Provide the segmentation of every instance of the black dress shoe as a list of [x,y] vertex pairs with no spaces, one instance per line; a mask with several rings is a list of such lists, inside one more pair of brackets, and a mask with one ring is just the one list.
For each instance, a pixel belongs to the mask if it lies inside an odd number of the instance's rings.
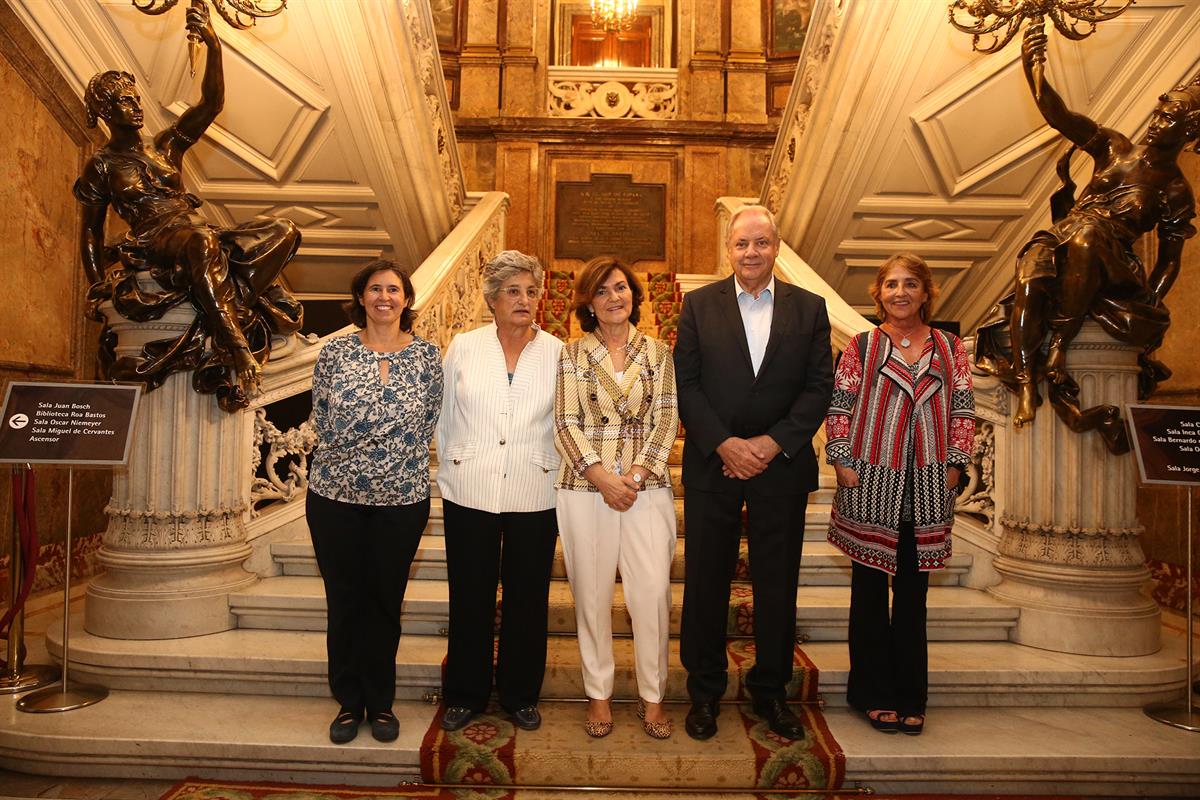
[[793,740],[802,740],[805,736],[805,730],[801,721],[782,700],[768,700],[766,701],[755,701],[753,705],[754,713],[767,723],[772,731],[783,738]]
[[448,731],[456,731],[462,729],[475,717],[476,713],[470,708],[458,706],[452,706],[445,709],[440,725],[443,730]]
[[329,727],[329,736],[332,743],[339,744],[345,744],[356,738],[360,724],[363,718],[363,712],[342,708]]
[[716,718],[719,713],[719,703],[715,701],[694,701],[685,719],[685,730],[690,737],[696,740],[706,740],[712,738],[717,732],[718,728]]
[[399,723],[392,710],[370,714],[371,729],[372,735],[378,742],[392,742],[398,738],[399,730]]
[[541,725],[542,721],[540,713],[536,706],[530,705],[510,712],[514,722],[519,728],[530,731],[538,729]]

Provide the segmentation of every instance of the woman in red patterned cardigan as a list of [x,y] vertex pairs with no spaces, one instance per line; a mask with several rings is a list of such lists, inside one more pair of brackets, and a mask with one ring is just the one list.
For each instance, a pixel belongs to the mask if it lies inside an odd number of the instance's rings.
[[[923,730],[928,684],[926,605],[929,571],[943,568],[950,554],[955,492],[974,445],[974,402],[968,356],[958,336],[929,327],[930,309],[937,292],[929,267],[920,257],[907,253],[892,256],[879,268],[871,293],[881,325],[851,339],[838,364],[831,406],[826,419],[827,461],[835,466],[838,485],[827,539],[852,559],[851,606],[849,624],[850,672],[846,699],[880,731],[918,734]],[[892,609],[888,609],[888,576],[892,576]]]

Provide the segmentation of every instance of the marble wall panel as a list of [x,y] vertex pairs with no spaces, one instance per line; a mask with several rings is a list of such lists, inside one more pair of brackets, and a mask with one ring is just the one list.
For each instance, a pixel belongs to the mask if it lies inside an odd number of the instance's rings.
[[712,217],[715,198],[724,195],[727,183],[726,170],[727,155],[725,148],[691,146],[684,149],[684,184],[683,199],[685,220],[694,220],[697,224],[685,225],[682,259],[675,267],[675,272],[706,273],[717,271],[720,243],[716,224],[700,224],[706,215]]
[[537,186],[538,164],[538,144],[531,142],[504,142],[496,146],[496,189],[509,193],[510,205],[506,226],[506,247],[537,255],[540,259],[545,255],[540,247],[540,232],[535,226],[535,221],[540,219],[540,201]]
[[[85,283],[77,248],[78,212],[70,188],[85,158],[97,143],[83,126],[84,112],[82,104],[7,5],[0,2],[0,130],[6,131],[0,142],[0,279],[6,289],[0,299],[0,397],[10,381],[93,380],[99,326],[83,321]],[[61,587],[65,567],[64,546],[68,509],[73,523],[72,574],[81,577],[95,573],[94,553],[107,520],[102,512],[112,488],[108,470],[80,470],[75,472],[73,503],[67,507],[67,470],[40,466],[35,469],[37,526],[40,540],[39,566],[34,583],[35,592]],[[7,466],[0,473],[0,607],[7,603],[11,546],[12,494]]]
[[79,170],[79,147],[7,59],[0,59],[0,128],[15,135],[0,136],[0,262],[5,270],[6,300],[0,304],[0,365],[70,374],[74,367],[78,317],[74,303],[64,302],[64,290],[79,284],[77,249],[77,207],[70,190]]

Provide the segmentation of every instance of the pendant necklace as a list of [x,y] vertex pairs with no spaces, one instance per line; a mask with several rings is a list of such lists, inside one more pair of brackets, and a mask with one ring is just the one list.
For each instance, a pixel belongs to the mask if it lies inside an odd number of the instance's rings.
[[902,335],[901,340],[900,338],[899,345],[903,348],[908,348],[912,343],[908,336]]

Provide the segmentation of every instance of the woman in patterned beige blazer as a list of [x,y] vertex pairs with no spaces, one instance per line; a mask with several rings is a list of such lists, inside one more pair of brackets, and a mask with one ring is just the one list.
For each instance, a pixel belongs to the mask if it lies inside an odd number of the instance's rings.
[[574,311],[586,335],[564,347],[559,362],[554,419],[556,444],[564,459],[558,481],[557,512],[568,575],[573,592],[585,690],[590,702],[585,730],[593,737],[606,736],[612,729],[611,697],[614,683],[611,614],[617,568],[633,629],[640,714],[646,734],[659,739],[670,737],[672,728],[662,704],[667,678],[671,564],[675,551],[676,519],[667,460],[679,428],[673,361],[669,346],[636,330],[644,289],[629,267],[613,257],[598,257],[587,264],[575,285]]

